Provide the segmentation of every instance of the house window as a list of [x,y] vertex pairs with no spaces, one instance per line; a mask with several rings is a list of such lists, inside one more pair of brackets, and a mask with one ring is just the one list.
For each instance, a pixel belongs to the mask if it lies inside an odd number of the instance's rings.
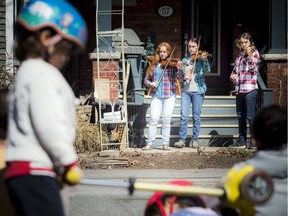
[[192,20],[193,18],[192,25],[192,37],[199,37],[201,34],[200,50],[206,51],[213,56],[209,59],[211,67],[211,73],[216,74],[219,72],[218,65],[219,67],[218,58],[219,48],[218,43],[219,37],[219,33],[218,29],[219,23],[219,18],[218,14],[219,8],[219,0],[194,0],[192,4]]

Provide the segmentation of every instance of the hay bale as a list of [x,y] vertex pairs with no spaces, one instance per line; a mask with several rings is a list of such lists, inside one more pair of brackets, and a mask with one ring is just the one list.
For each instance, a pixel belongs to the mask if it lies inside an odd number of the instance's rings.
[[[82,125],[77,127],[76,133],[76,137],[74,143],[74,147],[77,153],[88,153],[101,151],[101,143],[100,136],[99,125],[96,125],[91,124],[87,125]],[[108,141],[107,132],[106,128],[102,126],[102,143],[107,143]],[[103,146],[103,150],[107,150],[107,146]]]
[[[88,105],[84,106],[78,106],[76,110],[77,114],[77,123],[76,136],[73,144],[75,149],[77,153],[89,153],[94,152],[101,151],[101,142],[100,136],[99,125],[92,124],[90,123],[92,114],[92,106]],[[102,143],[107,143],[108,141],[107,131],[106,127],[102,125]],[[107,150],[107,146],[102,146],[102,150]]]

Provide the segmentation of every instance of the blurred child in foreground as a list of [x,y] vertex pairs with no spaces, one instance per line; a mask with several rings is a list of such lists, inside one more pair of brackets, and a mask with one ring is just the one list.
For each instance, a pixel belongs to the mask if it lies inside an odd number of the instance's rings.
[[[190,195],[166,194],[161,192],[155,192],[149,199],[146,205],[146,210],[145,208],[144,216],[188,216],[196,215],[201,216],[217,216],[217,213],[211,209],[207,207],[203,197],[200,196]],[[173,180],[167,184],[175,185],[184,186],[192,186],[191,182],[184,180]]]
[[[269,174],[273,180],[274,190],[271,198],[263,204],[259,205],[251,206],[253,214],[257,216],[282,215],[287,215],[287,112],[275,105],[270,105],[262,109],[257,113],[252,122],[252,126],[251,130],[253,139],[252,140],[253,144],[257,149],[256,153],[253,158],[246,161],[235,164],[226,176],[225,182],[230,180],[233,176],[231,176],[232,170],[234,174],[235,172],[234,179],[240,170],[252,164],[255,170],[262,170]],[[247,215],[247,208],[243,209],[239,208],[240,212],[240,215]]]
[[[81,178],[81,171],[77,164],[77,156],[73,148],[76,128],[76,118],[75,107],[77,101],[71,88],[59,70],[68,63],[72,54],[84,49],[87,39],[87,27],[85,21],[79,13],[70,3],[60,0],[30,0],[19,14],[16,24],[16,34],[17,44],[15,52],[16,57],[21,63],[13,84],[9,92],[8,130],[7,143],[8,147],[6,155],[7,169],[5,176],[7,188],[13,204],[20,215],[39,216],[47,215],[60,216],[64,215],[64,210],[60,195],[60,188],[56,177],[61,176],[63,182],[72,185],[77,184]],[[67,177],[72,171],[74,180]]]
[[16,214],[15,210],[13,207],[10,201],[9,197],[4,181],[4,176],[6,169],[5,158],[6,148],[6,139],[8,123],[8,101],[7,97],[8,93],[8,88],[6,89],[1,89],[0,92],[0,198],[1,196],[0,203],[0,215],[11,216],[17,215]]

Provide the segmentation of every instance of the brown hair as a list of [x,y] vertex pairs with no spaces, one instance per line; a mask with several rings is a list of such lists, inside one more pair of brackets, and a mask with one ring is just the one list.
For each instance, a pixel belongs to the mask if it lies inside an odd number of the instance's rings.
[[[41,43],[39,38],[42,31],[47,30],[51,31],[51,35],[55,35],[57,33],[51,28],[44,28],[39,31],[33,32],[27,30],[20,25],[16,25],[16,35],[17,45],[15,48],[15,57],[20,61],[27,60],[25,59],[32,58],[38,58],[40,57],[46,60],[47,60],[48,56],[48,53]],[[75,44],[68,40],[64,39],[63,39],[55,45],[55,49],[68,52],[68,54],[72,54],[76,49],[76,48]]]
[[170,44],[167,42],[161,42],[158,46],[156,50],[155,51],[154,57],[152,61],[150,63],[149,61],[149,66],[147,71],[146,74],[149,74],[150,78],[151,77],[153,76],[154,66],[157,65],[160,60],[159,52],[161,47],[164,46],[165,46],[167,50],[168,55],[169,57],[172,51],[172,48]]
[[188,43],[190,42],[194,42],[195,43],[199,46],[199,39],[197,38],[191,38]]
[[16,24],[16,29],[15,27],[16,33],[16,40],[17,44],[15,48],[15,57],[20,61],[22,61],[28,58],[34,58],[41,57],[42,55],[42,47],[36,32],[27,31],[26,29],[21,26]]
[[255,116],[252,122],[251,129],[251,133],[253,138],[259,141],[261,146],[257,146],[257,148],[262,150],[265,149],[279,149],[283,145],[287,145],[287,113],[284,109],[277,105],[270,105],[261,109]]
[[242,33],[240,37],[240,38],[239,38],[235,40],[235,44],[242,52],[243,50],[241,46],[240,41],[241,38],[245,39],[248,39],[250,43],[250,46],[255,46],[254,42],[252,38],[251,34],[250,34],[246,32],[244,33]]

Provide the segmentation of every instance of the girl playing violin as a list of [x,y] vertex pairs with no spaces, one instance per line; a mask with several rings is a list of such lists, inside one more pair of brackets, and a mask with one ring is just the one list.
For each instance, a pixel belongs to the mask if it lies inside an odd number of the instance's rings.
[[[150,88],[150,94],[152,97],[150,108],[151,115],[149,125],[149,133],[148,138],[146,141],[147,145],[141,149],[146,150],[152,150],[156,135],[157,131],[157,126],[161,113],[162,115],[162,134],[163,150],[170,150],[169,144],[170,134],[170,127],[171,118],[173,111],[175,103],[176,95],[176,85],[177,79],[179,75],[179,70],[177,66],[168,65],[171,59],[170,57],[173,53],[172,49],[169,43],[163,42],[158,45],[154,57],[146,73],[146,76],[144,80],[145,85]],[[162,65],[161,62],[166,61],[166,65]]]
[[200,131],[201,124],[200,117],[202,105],[203,104],[206,90],[207,89],[204,75],[211,72],[209,61],[208,63],[208,56],[207,52],[203,52],[199,56],[200,39],[194,38],[189,40],[188,44],[188,48],[190,55],[189,57],[183,59],[179,64],[179,69],[183,69],[184,73],[184,79],[182,83],[181,106],[181,111],[180,126],[179,133],[180,137],[179,141],[174,144],[175,147],[182,148],[186,146],[186,142],[188,122],[190,109],[190,105],[192,102],[193,126],[193,136],[189,146],[194,148],[198,147],[198,139]]
[[249,149],[253,147],[251,141],[246,143],[247,139],[247,119],[250,126],[253,118],[254,118],[256,110],[256,100],[258,93],[258,87],[257,78],[259,70],[259,62],[260,56],[258,50],[257,50],[250,34],[245,32],[235,41],[236,45],[239,49],[239,54],[236,58],[234,63],[234,67],[230,76],[231,81],[235,84],[236,100],[236,109],[238,121],[239,137],[230,147],[246,147]]

